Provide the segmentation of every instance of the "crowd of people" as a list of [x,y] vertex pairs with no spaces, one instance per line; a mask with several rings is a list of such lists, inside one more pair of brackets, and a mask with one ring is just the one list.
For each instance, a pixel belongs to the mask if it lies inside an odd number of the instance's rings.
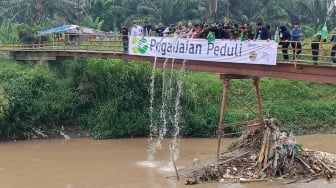
[[[143,27],[134,22],[132,27],[130,28],[130,32],[122,23],[120,26],[120,32],[123,40],[124,52],[128,53],[128,37],[143,36],[173,37],[190,38],[202,38],[206,39],[209,35],[209,32],[213,34],[215,39],[242,40],[277,40],[282,47],[283,58],[284,62],[289,62],[289,57],[288,50],[290,46],[293,52],[292,56],[294,61],[296,60],[298,55],[302,52],[301,38],[303,35],[299,22],[293,22],[293,27],[290,31],[285,25],[281,25],[274,33],[272,33],[269,25],[265,25],[260,22],[256,24],[256,29],[253,31],[248,23],[238,24],[229,24],[228,20],[224,20],[223,24],[219,22],[213,25],[209,25],[205,23],[194,24],[190,22],[185,26],[181,21],[176,24],[178,25],[171,24],[168,26],[164,26],[163,23],[159,23],[152,26],[146,21]],[[313,36],[311,45],[312,53],[312,58],[315,64],[317,64],[319,53],[319,47],[321,40],[322,42],[320,31]],[[336,63],[336,35],[332,38],[333,46],[332,44],[331,57],[333,63]]]

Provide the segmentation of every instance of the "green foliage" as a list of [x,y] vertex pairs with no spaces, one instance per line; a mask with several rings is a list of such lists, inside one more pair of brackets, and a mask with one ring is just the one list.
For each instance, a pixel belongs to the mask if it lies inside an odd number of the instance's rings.
[[[144,137],[149,135],[150,115],[149,117],[151,69],[149,65],[144,63],[115,60],[89,59],[80,58],[70,61],[50,64],[43,62],[34,65],[22,64],[6,59],[0,59],[0,116],[0,136],[2,140],[9,139],[22,139],[31,128],[41,128],[46,130],[57,129],[62,125],[66,126],[73,124],[77,125],[83,130],[91,132],[93,137],[98,139],[128,137]],[[336,86],[327,84],[317,84],[305,82],[263,78],[260,83],[263,102],[264,116],[276,118],[276,122],[282,130],[301,134],[319,131],[323,132],[335,129],[336,121]],[[209,137],[216,136],[219,119],[223,86],[217,74],[187,71],[184,75],[183,91],[181,98],[182,113],[180,123],[182,137]],[[256,94],[251,80],[232,80],[228,91],[226,109],[224,115],[224,125],[258,118]],[[173,129],[175,106],[179,72],[168,70],[157,70],[155,78],[155,89],[153,118],[155,126],[162,126],[161,112],[163,99],[166,99],[168,137]],[[225,133],[240,132],[242,127],[225,128]],[[167,89],[163,88],[163,84],[172,86]]]
[[0,40],[4,43],[14,42],[18,42],[14,26],[13,24],[9,24],[10,22],[10,20],[8,19],[4,19],[0,27]]
[[0,88],[0,122],[4,120],[3,119],[7,114],[8,109],[9,107],[9,103],[8,99],[4,96],[4,93],[2,88]]
[[[115,30],[118,25],[116,25],[124,20],[121,20],[126,18],[127,10],[123,5],[124,2],[121,0],[112,0],[114,1],[108,0],[110,1],[104,0],[98,0],[96,1],[92,1],[89,5],[84,7],[86,18],[91,17],[91,20],[94,20],[93,24],[94,23],[98,26],[96,27],[105,31],[111,31]],[[85,18],[83,23],[87,24],[87,22]]]
[[[335,25],[335,6],[334,1],[328,0],[285,0],[281,1],[273,0],[243,0],[235,1],[223,0],[219,1],[189,0],[96,0],[92,1],[84,0],[22,0],[2,0],[0,3],[0,20],[6,24],[6,28],[12,27],[18,23],[23,23],[33,27],[38,26],[43,26],[44,28],[67,24],[76,24],[96,28],[100,28],[105,31],[114,31],[117,27],[119,23],[123,22],[130,26],[133,21],[138,21],[141,26],[147,19],[151,24],[162,22],[166,25],[180,21],[187,22],[191,20],[198,23],[206,22],[211,23],[222,21],[225,16],[233,23],[238,23],[247,22],[251,23],[262,22],[270,24],[272,28],[281,24],[291,25],[292,22],[297,21],[304,25],[309,25],[315,30],[327,20],[329,26]],[[218,11],[214,12],[216,2]]]
[[18,37],[19,42],[24,43],[31,43],[37,41],[36,34],[36,32],[29,26],[24,24],[20,24],[16,26],[16,31],[18,35],[17,37]]
[[2,84],[4,89],[4,96],[8,99],[9,107],[6,112],[6,115],[1,122],[1,133],[0,135],[2,139],[19,139],[25,137],[25,132],[33,128],[50,129],[65,122],[70,119],[72,114],[71,111],[73,106],[70,91],[55,76],[48,68],[45,64],[41,63],[30,68],[26,67],[22,70],[13,74],[9,73],[6,75],[1,74],[2,77],[6,79]]
[[315,33],[316,33],[318,32],[314,29],[319,29],[314,27],[317,27],[314,25],[315,26],[307,25],[301,25],[301,28],[303,32],[303,36],[302,38],[303,40],[311,38]]
[[67,74],[71,77],[73,85],[75,99],[78,105],[79,121],[83,129],[87,129],[91,130],[95,138],[110,138],[123,137],[144,136],[148,135],[148,118],[149,100],[143,100],[149,98],[148,92],[149,88],[150,68],[145,64],[135,64],[123,61],[88,59],[77,59],[76,61],[67,65]]

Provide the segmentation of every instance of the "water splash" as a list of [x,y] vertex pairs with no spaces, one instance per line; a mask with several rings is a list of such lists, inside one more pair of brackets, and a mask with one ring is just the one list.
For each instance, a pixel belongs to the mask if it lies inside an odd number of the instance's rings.
[[155,56],[154,62],[153,64],[151,77],[150,90],[150,127],[149,144],[148,157],[147,155],[148,161],[152,161],[154,158],[154,153],[156,152],[156,148],[159,148],[160,146],[153,142],[153,138],[156,134],[157,136],[158,129],[157,131],[157,126],[154,126],[154,120],[153,116],[154,110],[154,98],[155,94],[154,90],[155,80],[155,73],[157,60],[157,56]]
[[[154,102],[154,78],[153,74],[156,74],[152,72],[152,77],[153,77],[151,85],[151,110],[150,108],[151,121],[150,132],[151,130],[150,137],[149,150],[147,158],[149,162],[154,160],[154,154],[155,154],[157,150],[161,150],[162,148],[162,142],[167,132],[167,101],[168,101],[165,90],[167,90],[166,83],[166,65],[168,61],[168,57],[164,62],[163,69],[164,70],[162,75],[163,79],[162,88],[162,104],[160,112],[160,120],[158,124],[154,124],[154,120],[153,116],[154,106],[153,108]],[[156,139],[152,138],[154,137],[158,137]]]
[[[177,92],[174,99],[174,90],[176,89],[173,85],[174,70],[174,64],[175,58],[172,59],[170,76],[167,75],[167,67],[168,59],[165,59],[163,66],[162,79],[162,103],[160,111],[160,120],[154,122],[154,99],[155,91],[154,87],[155,79],[155,70],[157,57],[156,55],[153,67],[150,88],[151,86],[150,111],[150,123],[150,134],[148,155],[147,157],[148,161],[154,161],[154,156],[157,151],[162,149],[162,142],[167,133],[167,127],[172,127],[171,133],[172,135],[172,140],[170,146],[170,153],[171,157],[170,162],[174,161],[178,158],[180,153],[179,148],[178,139],[180,131],[179,125],[181,116],[181,108],[180,99],[182,94],[183,88],[184,76],[186,60],[184,60],[178,76],[177,82]],[[173,41],[175,43],[178,39]]]
[[177,85],[178,87],[177,93],[175,99],[175,112],[173,126],[174,130],[172,134],[173,134],[173,137],[171,142],[171,146],[170,151],[171,149],[171,155],[173,156],[172,160],[177,160],[179,156],[180,153],[179,148],[178,138],[180,131],[180,127],[179,125],[181,117],[181,112],[182,108],[180,103],[180,99],[182,95],[183,90],[184,76],[185,71],[185,67],[187,60],[183,60],[183,63],[179,73],[179,77]]

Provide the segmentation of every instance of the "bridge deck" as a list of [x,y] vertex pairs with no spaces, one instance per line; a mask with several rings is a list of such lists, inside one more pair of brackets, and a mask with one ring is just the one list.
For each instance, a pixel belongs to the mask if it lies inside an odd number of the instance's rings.
[[[311,49],[303,48],[299,58],[296,62],[292,62],[286,63],[281,61],[282,57],[281,48],[278,49],[278,58],[277,65],[266,65],[246,64],[227,62],[216,62],[188,60],[186,66],[186,70],[214,72],[221,74],[233,74],[257,77],[267,77],[288,79],[308,81],[320,83],[336,83],[336,64],[331,63],[330,55],[331,43],[323,43],[320,48],[320,52],[318,65],[312,65]],[[59,59],[79,57],[83,57],[108,58],[141,61],[154,62],[154,57],[136,56],[122,53],[122,46],[121,41],[105,41],[105,42],[77,45],[67,45],[56,43],[25,45],[4,45],[0,46],[0,50],[9,52],[11,56],[18,60],[28,60],[32,61],[45,60],[51,61]],[[177,59],[173,62],[175,63],[174,68],[177,69],[181,68],[183,60]],[[157,67],[163,67],[164,58],[157,58]],[[302,45],[310,46],[308,42],[307,42]]]

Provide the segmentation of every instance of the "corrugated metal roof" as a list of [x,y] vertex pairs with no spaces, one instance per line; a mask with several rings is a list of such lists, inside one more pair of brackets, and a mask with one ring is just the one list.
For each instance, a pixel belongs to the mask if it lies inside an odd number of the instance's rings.
[[74,29],[74,25],[65,25],[57,27],[44,30],[40,31],[38,31],[38,35],[45,35],[53,33],[61,32],[65,32],[69,30],[73,30]]

